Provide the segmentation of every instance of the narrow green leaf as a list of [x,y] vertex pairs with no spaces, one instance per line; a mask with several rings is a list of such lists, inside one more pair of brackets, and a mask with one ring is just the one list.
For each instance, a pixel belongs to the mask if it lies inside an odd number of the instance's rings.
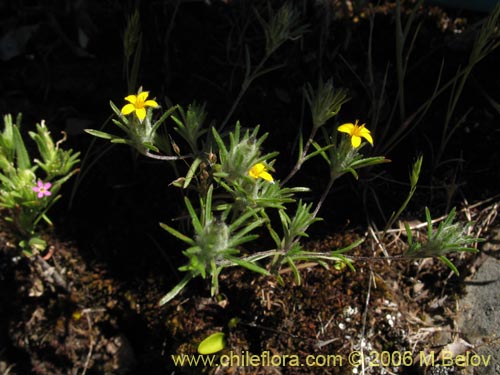
[[114,144],[130,144],[130,141],[126,140],[128,139],[120,138],[112,138],[110,142]]
[[459,272],[455,265],[446,257],[444,256],[439,256],[439,259],[445,264],[458,276],[459,276]]
[[278,234],[271,226],[272,225],[267,225],[268,230],[272,238],[276,245],[276,247],[279,247],[281,243],[281,240]]
[[213,185],[211,184],[207,192],[204,209],[204,223],[205,225],[211,221],[212,217],[212,201]]
[[186,207],[187,208],[190,215],[195,232],[199,234],[203,232],[203,226],[200,221],[190,201],[186,196],[184,199]]
[[248,269],[251,271],[264,275],[268,276],[270,275],[269,271],[261,267],[255,263],[249,262],[245,260],[243,260],[239,258],[228,256],[230,257],[226,257],[227,260],[232,262],[240,266]]
[[428,208],[429,207],[425,207],[425,213],[427,224],[427,233],[428,239],[432,238],[432,220],[430,212]]
[[189,273],[173,288],[167,294],[163,296],[159,302],[159,306],[161,306],[167,303],[171,300],[176,297],[179,292],[189,283],[193,277],[194,276],[190,273]]
[[413,244],[413,238],[410,226],[409,225],[407,222],[404,222],[404,225],[407,236],[407,241],[410,246]]
[[215,128],[216,127],[212,127],[212,134],[218,146],[220,155],[220,159],[224,160],[225,159],[227,158],[228,151],[222,139]]
[[190,184],[196,172],[196,171],[200,164],[202,160],[200,158],[196,158],[191,165],[187,173],[186,177],[184,181],[183,188],[186,189]]
[[12,180],[8,178],[8,177],[1,173],[0,174],[0,182],[1,182],[8,188],[13,188],[15,186]]
[[19,130],[17,126],[13,126],[14,147],[16,151],[17,167],[20,169],[27,169],[31,167],[31,165],[28,153],[21,135]]
[[252,216],[256,214],[256,211],[252,209],[248,209],[246,212],[241,215],[233,222],[229,225],[229,228],[231,232],[235,231],[242,225]]
[[168,232],[175,237],[188,244],[192,246],[194,246],[196,242],[192,239],[173,228],[163,223],[159,223],[160,227],[167,231]]
[[230,246],[235,247],[239,246],[245,243],[255,240],[255,239],[259,238],[259,235],[255,234],[253,235],[248,235],[236,238],[233,237],[230,242]]
[[355,179],[358,180],[359,177],[357,173],[354,168],[348,167],[350,168],[345,168],[344,172],[348,172],[352,174]]
[[303,136],[302,132],[300,130],[299,135],[298,153],[297,158],[297,163],[301,163],[302,162],[301,160],[303,152],[304,143]]
[[[62,196],[60,195],[56,195],[55,197],[51,199],[51,200],[44,209],[37,217],[34,221],[33,224],[34,227],[36,227],[41,219],[44,217],[49,210]],[[54,194],[56,193],[56,189],[54,186],[53,192],[54,190]]]
[[[322,267],[327,270],[329,269],[329,265],[328,263],[321,259],[315,259],[316,262]],[[337,263],[339,262],[338,260]]]
[[4,116],[4,130],[0,138],[1,141],[3,146],[7,149],[12,150],[14,146],[13,143],[14,143],[13,136],[13,132],[12,115],[8,114]]
[[46,214],[45,214],[41,215],[41,216],[46,223],[50,226],[53,226],[53,222],[50,220]]
[[[111,101],[109,103],[111,108],[115,114],[119,117],[122,117],[121,110],[117,108],[115,104]],[[128,119],[127,121],[125,117],[122,118],[128,123]]]
[[345,247],[335,250],[330,253],[333,255],[337,255],[349,251],[358,246],[364,242],[364,239],[360,239],[356,241]]
[[295,282],[297,285],[301,285],[301,279],[300,274],[292,258],[290,257],[286,257],[286,260],[290,267],[294,276]]
[[383,163],[388,163],[392,161],[382,156],[379,157],[373,157],[365,158],[355,161],[349,165],[349,167],[358,169],[363,167],[375,165]]
[[282,227],[284,230],[284,232],[287,232],[289,228],[291,222],[291,218],[288,215],[284,209],[279,209],[278,212],[282,226]]
[[316,149],[317,150],[307,155],[304,159],[304,161],[306,161],[318,155],[320,155],[330,164],[330,160],[325,152],[325,151],[334,147],[336,145],[332,144],[321,147],[315,142],[313,142],[313,145]]
[[159,152],[159,149],[151,143],[149,142],[144,142],[143,145],[145,147],[149,150],[155,152]]
[[[152,133],[155,133],[160,125],[170,116],[178,109],[178,105],[175,105],[167,110],[153,125],[152,128]],[[174,119],[173,115],[172,118]]]
[[[244,214],[239,217],[229,225],[229,230],[232,232],[236,231],[239,228],[252,216],[256,216],[257,212],[256,211],[252,209],[248,209]],[[262,224],[263,220],[264,219],[260,219],[255,222],[254,222],[249,225],[254,225],[254,223],[258,223],[252,228],[255,228]],[[248,233],[248,231],[243,230],[243,231],[239,233]]]
[[111,139],[115,138],[115,136],[108,133],[92,129],[85,129],[84,131],[89,134],[97,137],[110,140]]
[[235,234],[233,234],[233,238],[236,240],[257,228],[257,227],[261,226],[264,221],[263,219],[259,219],[254,221]]
[[115,119],[111,119],[112,122],[116,125],[123,131],[127,133],[129,133],[129,130],[127,126],[128,126],[128,121],[126,125],[125,125],[120,121]]

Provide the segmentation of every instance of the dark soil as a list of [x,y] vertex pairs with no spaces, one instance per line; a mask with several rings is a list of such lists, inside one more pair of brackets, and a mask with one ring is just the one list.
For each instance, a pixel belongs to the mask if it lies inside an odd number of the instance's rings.
[[[226,352],[286,354],[341,354],[344,358],[357,349],[396,352],[428,350],[443,347],[442,332],[452,333],[456,299],[463,291],[465,278],[472,272],[476,254],[451,256],[462,274],[456,276],[438,260],[385,260],[381,245],[393,257],[405,250],[401,233],[389,233],[380,246],[366,229],[368,220],[380,228],[406,197],[408,167],[420,152],[425,159],[420,187],[405,218],[423,220],[423,208],[428,205],[436,218],[455,205],[461,207],[498,195],[500,138],[498,132],[499,50],[482,60],[467,83],[455,121],[470,107],[471,111],[450,142],[440,162],[435,159],[448,96],[439,97],[423,123],[385,155],[394,162],[362,173],[358,182],[344,177],[332,192],[321,214],[325,221],[313,226],[308,249],[323,251],[344,246],[361,237],[367,240],[350,253],[357,271],[308,264],[300,270],[302,284],[297,286],[290,271],[282,270],[284,284],[235,268],[222,273],[220,295],[212,299],[207,281],[196,280],[172,302],[159,308],[158,301],[183,275],[176,269],[184,263],[181,246],[157,225],[184,215],[181,193],[169,184],[177,177],[171,166],[143,159],[124,146],[112,147],[83,133],[83,128],[100,128],[103,123],[111,133],[109,100],[119,104],[128,93],[123,71],[122,34],[131,9],[117,1],[97,2],[83,1],[61,8],[55,0],[39,5],[19,1],[0,5],[3,33],[28,25],[38,27],[17,55],[2,62],[0,113],[23,113],[25,131],[44,118],[55,134],[63,130],[68,133],[67,146],[82,151],[85,159],[79,176],[62,193],[64,198],[50,213],[56,229],[44,228],[50,246],[46,261],[19,257],[12,235],[4,228],[0,233],[0,374],[178,374],[182,373],[273,374],[341,374],[353,372],[347,364],[319,367],[175,367],[170,354],[195,354],[198,342],[214,331],[225,331],[227,340]],[[285,66],[255,81],[232,118],[251,128],[259,123],[270,135],[265,148],[282,152],[275,166],[279,176],[295,161],[294,142],[299,129],[310,129],[309,112],[303,107],[302,86],[332,76],[336,86],[348,88],[353,99],[342,108],[339,123],[373,115],[366,89],[368,80],[367,55],[370,26],[367,14],[375,12],[373,52],[374,89],[381,90],[386,69],[394,67],[394,4],[387,2],[369,8],[369,2],[333,2],[327,11],[311,2],[299,2],[311,31],[300,41],[286,43],[270,63]],[[151,2],[140,7],[144,42],[139,84],[157,96],[185,106],[192,101],[206,102],[210,121],[223,119],[238,92],[243,72],[244,44],[237,37],[244,27],[244,41],[254,49],[257,62],[264,44],[259,24],[245,21],[253,11],[248,1],[200,2]],[[407,111],[410,115],[432,92],[444,58],[443,82],[467,62],[476,25],[485,15],[425,6],[416,15],[422,23],[407,77]],[[322,178],[326,170],[321,164],[310,164],[292,183],[314,189],[305,199],[317,199],[326,182]],[[487,236],[494,199],[459,214],[465,223],[468,214],[478,222],[474,228]],[[367,373],[424,373],[426,367],[367,369]],[[387,101],[393,100],[398,86],[392,75],[387,82]],[[439,332],[422,340],[422,328],[437,328]],[[391,105],[381,106],[381,116],[387,118]],[[414,2],[404,2],[403,13],[407,15]],[[81,31],[90,38],[87,45],[81,43]],[[66,288],[54,276],[61,275]],[[262,2],[254,2],[265,13]],[[386,126],[398,127],[397,120]]]

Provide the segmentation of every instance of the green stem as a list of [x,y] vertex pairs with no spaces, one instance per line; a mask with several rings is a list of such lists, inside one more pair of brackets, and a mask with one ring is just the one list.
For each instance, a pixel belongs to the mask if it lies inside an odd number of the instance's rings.
[[263,66],[272,53],[272,52],[266,54],[250,75],[246,75],[241,87],[240,91],[237,97],[233,103],[231,108],[227,114],[221,125],[218,129],[219,133],[224,129],[234,112],[236,108],[246,92],[252,82],[258,75]]
[[315,209],[312,214],[313,218],[316,218],[317,215],[322,206],[331,190],[332,187],[334,182],[338,176],[336,175],[331,175],[330,181],[329,182],[320,199],[317,204]]
[[281,182],[280,183],[280,187],[282,187],[299,171],[305,160],[305,158],[310,147],[313,141],[316,134],[317,130],[320,127],[313,127],[309,138],[299,158],[294,166],[286,178]]
[[406,117],[405,114],[404,86],[403,52],[404,38],[401,21],[401,1],[397,0],[396,3],[396,61],[398,88],[398,93],[400,113],[400,117],[401,121]]

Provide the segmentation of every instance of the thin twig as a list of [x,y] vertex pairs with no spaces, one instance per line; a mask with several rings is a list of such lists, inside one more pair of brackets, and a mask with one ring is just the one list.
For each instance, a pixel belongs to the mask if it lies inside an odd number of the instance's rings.
[[36,255],[35,261],[40,265],[42,269],[44,274],[46,274],[52,278],[56,285],[60,287],[66,291],[66,292],[70,292],[66,281],[62,275],[60,274],[56,268],[52,266],[45,260],[39,255]]
[[[459,210],[458,212],[465,212],[468,210],[475,208],[499,198],[500,194],[498,194],[494,196],[487,199],[465,207]],[[409,228],[413,230],[418,229],[424,228],[428,225],[427,222],[420,222],[420,223],[413,225],[409,226]],[[432,220],[432,224],[443,221],[444,220],[448,217],[448,215],[444,215],[442,216]],[[401,227],[397,229],[390,229],[385,232],[387,233],[396,233],[401,231]],[[383,231],[379,231],[376,233],[380,234],[384,232]]]
[[312,214],[312,215],[314,219],[317,215],[327,197],[330,192],[331,189],[336,178],[332,177],[331,177],[329,182],[321,197],[317,204],[315,209]]
[[[363,315],[362,321],[362,325],[360,337],[360,348],[362,355],[362,359],[364,356],[365,338],[366,326],[367,316],[369,308],[369,303],[371,295],[371,288],[373,275],[373,271],[370,265],[370,272],[368,280],[368,288]],[[362,374],[365,374],[366,369],[365,368],[365,362],[363,359],[361,362]]]
[[373,225],[369,225],[368,230],[370,234],[378,246],[386,257],[389,257],[389,255],[385,247],[381,242],[377,234],[377,232],[375,232],[372,226]]
[[94,343],[92,336],[92,323],[90,317],[89,310],[91,309],[86,309],[81,312],[86,315],[87,323],[88,323],[89,341],[89,348],[84,366],[81,375],[85,375],[88,369],[92,355],[93,351]]
[[160,155],[154,154],[149,151],[146,151],[143,155],[153,159],[167,161],[182,160],[190,158],[194,156],[193,154],[184,155],[178,156],[170,156]]
[[239,103],[253,81],[254,79],[258,77],[258,74],[261,69],[270,56],[270,53],[266,54],[256,67],[252,74],[246,76],[241,86],[240,92],[239,92],[237,97],[234,101],[229,111],[220,126],[218,130],[220,133],[224,129],[234,112]]
[[86,360],[81,375],[85,375],[89,367],[90,361],[93,353],[93,349],[95,345],[95,343],[92,336],[92,322],[90,317],[90,313],[100,312],[104,312],[107,310],[104,308],[87,308],[82,310],[82,314],[85,314],[87,321],[88,325],[89,339],[89,350],[87,354]]

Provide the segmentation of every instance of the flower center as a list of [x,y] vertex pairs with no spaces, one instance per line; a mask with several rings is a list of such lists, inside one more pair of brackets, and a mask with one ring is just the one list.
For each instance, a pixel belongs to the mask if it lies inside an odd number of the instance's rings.
[[354,125],[354,127],[352,131],[352,135],[355,136],[359,136],[357,137],[361,136],[361,132],[362,126]]
[[141,99],[140,100],[139,97],[135,103],[135,107],[139,109],[141,109],[145,107],[145,101]]

